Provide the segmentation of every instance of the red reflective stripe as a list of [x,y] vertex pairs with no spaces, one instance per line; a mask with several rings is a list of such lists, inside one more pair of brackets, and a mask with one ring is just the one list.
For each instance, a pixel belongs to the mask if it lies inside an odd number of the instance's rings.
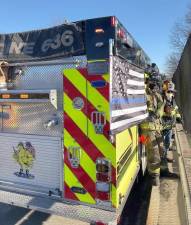
[[[68,113],[64,112],[64,118],[65,128],[76,141],[84,150],[94,162],[95,162],[98,157],[102,157],[105,158],[105,157],[86,135],[83,134],[83,133],[80,129],[72,120],[67,114]],[[112,182],[115,187],[116,185],[116,171],[114,167],[112,165]]]
[[106,82],[106,86],[103,88],[99,88],[95,89],[108,101],[109,101],[109,83],[100,75],[88,75],[88,72],[86,68],[81,68],[77,70],[86,78],[84,79],[87,79],[91,84],[91,81],[102,80]]
[[66,164],[77,178],[87,192],[95,199],[95,183],[84,170],[80,165],[78,168],[72,168],[70,163],[68,159],[67,150],[66,146],[64,149],[65,154],[64,152],[64,159]]
[[[80,93],[78,89],[76,89],[74,85],[65,77],[64,78],[64,90],[67,95],[73,100],[75,97],[79,97],[82,98],[85,104],[84,108],[81,110],[89,119],[90,121],[91,119],[91,114],[93,111],[97,111],[97,109]],[[106,125],[104,127],[104,135],[108,140],[109,138],[109,130],[110,128],[109,123],[110,122],[106,121]]]
[[73,193],[65,181],[64,184],[64,198],[75,200],[79,201],[79,200],[75,194]]

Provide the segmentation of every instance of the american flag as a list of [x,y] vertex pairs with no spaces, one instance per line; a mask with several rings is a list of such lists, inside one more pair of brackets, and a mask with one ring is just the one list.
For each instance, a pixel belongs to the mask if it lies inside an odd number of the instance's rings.
[[133,125],[138,124],[142,121],[146,119],[148,115],[147,112],[146,97],[144,79],[144,71],[141,69],[118,57],[113,57],[112,79],[112,85],[111,108],[111,133],[117,133],[122,131],[132,126]]

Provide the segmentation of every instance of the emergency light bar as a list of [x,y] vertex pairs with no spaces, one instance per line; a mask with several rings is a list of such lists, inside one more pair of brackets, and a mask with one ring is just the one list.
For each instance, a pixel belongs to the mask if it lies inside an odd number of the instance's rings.
[[27,103],[31,102],[36,103],[51,102],[52,105],[56,108],[57,108],[57,91],[55,90],[0,90],[0,103],[3,102],[12,102]]

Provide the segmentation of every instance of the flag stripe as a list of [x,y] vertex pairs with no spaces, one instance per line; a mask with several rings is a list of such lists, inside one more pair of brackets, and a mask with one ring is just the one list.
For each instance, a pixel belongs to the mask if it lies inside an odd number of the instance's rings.
[[145,81],[144,78],[140,78],[133,76],[129,74],[128,73],[127,78],[132,80],[135,81],[140,82],[144,82]]
[[127,82],[128,85],[134,85],[144,87],[144,81],[138,81],[130,79],[128,79]]
[[128,75],[134,76],[140,78],[144,78],[144,74],[131,69],[130,69],[128,73],[130,74]]
[[112,123],[113,123],[126,120],[129,119],[137,118],[139,116],[146,114],[147,112],[145,109],[144,111],[140,111],[132,113],[119,116],[113,117],[112,118]]
[[113,110],[112,113],[112,117],[120,116],[122,115],[129,114],[137,112],[144,110],[148,109],[147,108],[147,106],[145,105],[142,106],[129,108],[127,108],[119,110]]
[[132,85],[127,85],[127,89],[138,90],[144,90],[144,86],[140,86]]
[[127,89],[127,94],[133,94],[131,95],[136,94],[145,94],[145,90],[141,89],[143,90],[141,90]]
[[111,129],[115,129],[121,126],[124,126],[125,124],[129,124],[134,122],[137,121],[143,120],[147,118],[148,115],[146,114],[142,114],[144,115],[140,115],[136,117],[129,119],[124,120],[117,122],[111,124]]

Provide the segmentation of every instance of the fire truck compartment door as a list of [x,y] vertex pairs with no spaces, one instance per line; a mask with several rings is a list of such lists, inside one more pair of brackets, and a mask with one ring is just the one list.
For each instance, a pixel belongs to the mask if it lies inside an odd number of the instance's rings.
[[42,136],[26,135],[12,134],[0,133],[0,185],[8,185],[9,187],[26,189],[26,191],[31,191],[40,193],[44,193],[48,195],[60,195],[60,191],[62,187],[62,179],[61,181],[63,167],[62,162],[62,148],[61,139],[58,137]]

